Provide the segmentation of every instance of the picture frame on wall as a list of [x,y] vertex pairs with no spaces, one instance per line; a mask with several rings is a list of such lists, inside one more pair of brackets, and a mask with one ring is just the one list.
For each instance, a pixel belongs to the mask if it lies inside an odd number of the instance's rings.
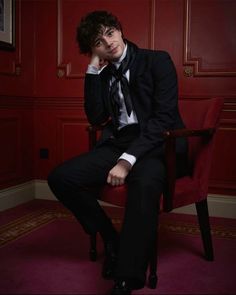
[[0,0],[0,50],[14,50],[15,48],[15,0]]

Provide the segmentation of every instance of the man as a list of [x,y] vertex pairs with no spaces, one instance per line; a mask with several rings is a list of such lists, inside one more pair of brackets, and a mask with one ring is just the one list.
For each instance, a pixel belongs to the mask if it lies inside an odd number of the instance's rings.
[[[98,144],[93,150],[63,163],[50,174],[48,180],[49,185],[56,196],[64,205],[72,211],[88,234],[99,232],[104,242],[105,252],[105,259],[102,272],[104,278],[114,278],[116,282],[110,294],[131,294],[132,289],[144,288],[149,257],[157,230],[157,226],[159,202],[166,180],[166,170],[164,158],[164,142],[161,135],[163,131],[185,127],[178,112],[178,88],[175,68],[170,57],[166,52],[140,49],[134,44],[123,38],[121,24],[115,16],[105,11],[95,11],[85,16],[81,21],[77,31],[77,39],[81,52],[91,56],[86,75],[84,90],[86,115],[90,124],[105,124],[104,131]],[[128,188],[128,196],[121,233],[117,233],[108,217],[98,203],[99,189],[106,183],[116,187],[127,182]],[[180,139],[177,144],[177,158],[180,168],[179,175],[183,174],[186,164],[186,154],[187,146],[184,140]]]

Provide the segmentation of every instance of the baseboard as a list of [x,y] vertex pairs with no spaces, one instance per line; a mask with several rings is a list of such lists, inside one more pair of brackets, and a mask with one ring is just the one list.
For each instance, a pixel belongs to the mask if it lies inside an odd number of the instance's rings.
[[[209,194],[208,197],[208,203],[209,215],[213,217],[218,217],[231,218],[236,219],[236,196],[230,196],[213,194]],[[196,214],[195,204],[193,204],[188,206],[183,207],[173,210],[174,213],[192,214]]]
[[55,200],[57,200],[56,198],[50,189],[47,183],[48,182],[44,180],[40,180],[38,179],[36,180],[35,181],[35,199]]
[[[44,180],[35,180],[17,186],[8,188],[0,191],[0,211],[13,207],[31,200],[35,199],[56,200],[55,196],[53,194],[49,188],[47,182]],[[209,194],[208,198],[208,202],[209,212],[210,216],[218,217],[231,218],[236,219],[236,196],[229,196],[223,195]],[[196,214],[195,205],[191,205],[172,210],[176,213],[191,214]],[[106,206],[110,204],[105,203]]]
[[16,206],[34,199],[35,193],[35,181],[30,181],[25,183],[11,187],[1,190],[0,191],[0,211],[2,211]]

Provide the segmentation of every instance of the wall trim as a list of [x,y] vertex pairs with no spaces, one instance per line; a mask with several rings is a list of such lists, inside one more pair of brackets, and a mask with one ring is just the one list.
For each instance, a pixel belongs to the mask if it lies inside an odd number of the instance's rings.
[[[49,188],[46,180],[36,179],[16,186],[10,187],[6,189],[0,190],[0,211],[2,211],[16,206],[34,199],[57,200]],[[215,217],[231,218],[236,219],[236,197],[232,196],[213,194],[209,194],[208,198],[208,202],[209,212],[210,216]],[[192,214],[196,214],[195,205],[190,205],[173,210],[174,213]],[[109,205],[108,203],[102,203],[105,205]]]
[[0,211],[15,207],[16,206],[25,203],[34,199],[35,193],[35,182],[33,179],[32,181],[26,182],[19,185],[14,186],[4,189],[0,190]]
[[[225,195],[209,194],[208,197],[208,201],[209,215],[212,217],[216,217],[231,218],[236,219],[236,197],[234,196]],[[196,212],[195,205],[188,205],[190,206],[186,206],[173,210],[174,213],[192,214],[196,215]]]
[[51,191],[48,185],[46,180],[42,180],[39,179],[35,180],[35,199],[53,200],[57,200],[53,193]]

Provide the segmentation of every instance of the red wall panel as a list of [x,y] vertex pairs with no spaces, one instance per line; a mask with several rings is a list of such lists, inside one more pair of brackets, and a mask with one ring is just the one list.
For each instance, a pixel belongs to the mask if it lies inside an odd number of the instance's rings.
[[2,151],[0,155],[0,160],[1,164],[0,171],[0,176],[3,181],[10,179],[15,178],[19,171],[20,162],[19,164],[20,155],[19,154],[21,149],[20,126],[20,120],[19,116],[9,116],[1,117],[0,122],[0,137],[3,143],[2,146]]
[[198,1],[188,0],[185,5],[185,63],[194,65],[194,74],[200,76],[236,76],[236,58],[235,54],[236,50],[236,44],[234,40],[236,33],[236,21],[235,16],[236,6],[236,2],[231,0],[226,2],[218,0],[214,1]]
[[22,110],[24,109],[16,110],[10,108],[5,110],[0,109],[0,135],[1,141],[0,164],[0,188],[22,182],[26,181],[33,178],[33,130],[33,124],[29,125],[29,122],[33,122],[33,115],[32,110]]
[[211,174],[211,191],[224,194],[235,194],[236,188],[236,155],[235,151],[236,143],[236,125],[235,110],[231,110],[231,107],[228,108],[226,104],[225,110],[222,115],[221,124],[218,133],[216,137],[216,142],[213,157],[214,160],[212,165]]
[[59,147],[58,154],[58,158],[59,162],[64,161],[72,157],[85,152],[88,150],[88,138],[86,129],[87,127],[87,121],[78,117],[78,115],[74,116],[64,116],[62,117],[57,117],[57,132],[58,136],[57,141],[57,146]]
[[[43,106],[38,107],[35,113],[35,128],[36,132],[35,137],[34,161],[35,165],[35,178],[41,179],[45,179],[51,169],[63,161],[88,150],[88,138],[86,129],[88,125],[84,114],[78,106],[69,107],[64,104],[59,106],[47,104],[47,107]],[[48,159],[40,159],[39,153],[41,148],[48,149],[49,153]]]
[[[97,9],[106,9],[116,14],[122,22],[125,36],[142,47],[159,49],[168,51],[172,57],[177,69],[179,84],[179,93],[181,98],[189,97],[200,99],[218,96],[225,98],[225,104],[214,151],[213,164],[211,176],[211,192],[236,195],[236,161],[234,152],[236,147],[235,125],[236,119],[236,62],[235,58],[236,46],[235,40],[236,14],[235,1],[206,0],[78,0],[17,0],[16,21],[16,52],[0,52],[0,129],[6,145],[0,149],[5,153],[8,148],[10,153],[16,155],[7,162],[5,158],[1,158],[3,165],[0,181],[3,185],[9,185],[12,176],[3,171],[13,171],[15,181],[33,177],[45,179],[52,168],[61,162],[88,149],[88,140],[86,130],[87,123],[83,108],[83,78],[89,58],[80,55],[75,39],[76,27],[81,16],[90,11]],[[49,149],[49,159],[40,159],[40,148]],[[27,161],[26,167],[20,166]],[[17,147],[13,148],[13,142]]]

